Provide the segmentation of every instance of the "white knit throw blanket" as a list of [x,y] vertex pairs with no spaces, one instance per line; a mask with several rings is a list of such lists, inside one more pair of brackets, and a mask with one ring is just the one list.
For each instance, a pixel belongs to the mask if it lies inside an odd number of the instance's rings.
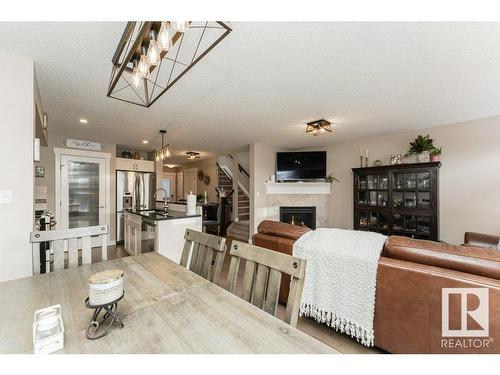
[[387,237],[377,233],[327,228],[321,228],[305,234],[296,241],[293,248],[293,255],[307,260],[305,280],[300,309],[300,316],[310,317],[356,339],[364,345],[369,346],[374,346],[374,335],[373,324],[375,304],[376,277],[379,257]]

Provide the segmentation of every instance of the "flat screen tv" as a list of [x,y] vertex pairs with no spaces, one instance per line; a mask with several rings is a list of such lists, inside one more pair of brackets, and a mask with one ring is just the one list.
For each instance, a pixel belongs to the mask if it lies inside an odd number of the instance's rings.
[[326,176],[326,151],[309,151],[305,152],[277,152],[277,158],[276,179],[279,181],[294,181],[315,180],[324,179]]

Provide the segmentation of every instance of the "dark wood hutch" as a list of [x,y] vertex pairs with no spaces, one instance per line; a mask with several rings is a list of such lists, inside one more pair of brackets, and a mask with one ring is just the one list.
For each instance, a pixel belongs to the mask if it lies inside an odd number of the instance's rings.
[[430,162],[359,168],[353,168],[354,212],[354,229],[372,231],[388,235],[400,235],[414,238],[439,241],[439,174],[440,162]]

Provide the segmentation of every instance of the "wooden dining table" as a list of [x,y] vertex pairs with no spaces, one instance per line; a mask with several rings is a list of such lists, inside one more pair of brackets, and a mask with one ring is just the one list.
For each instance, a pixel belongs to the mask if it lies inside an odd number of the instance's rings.
[[[317,353],[332,354],[336,351],[306,334],[164,257],[156,253],[138,255],[0,283],[0,302],[2,314],[0,321],[0,353],[33,353],[32,332],[33,314],[38,309],[57,304],[61,304],[64,327],[64,347],[58,353],[213,353]],[[124,271],[124,297],[118,304],[117,314],[123,322],[124,328],[115,325],[109,334],[97,340],[88,340],[85,333],[93,312],[86,307],[84,302],[88,294],[88,278],[94,273],[115,267]]]

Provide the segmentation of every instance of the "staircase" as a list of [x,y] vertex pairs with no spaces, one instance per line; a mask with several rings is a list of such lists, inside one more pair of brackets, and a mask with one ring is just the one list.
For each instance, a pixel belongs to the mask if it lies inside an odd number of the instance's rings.
[[[221,167],[218,163],[217,166],[217,173],[218,183],[217,185],[220,191],[222,189],[226,191],[231,191],[233,188],[232,178],[226,174],[226,173]],[[230,196],[228,200],[231,204],[232,206],[232,200],[233,196]]]
[[244,191],[240,188],[238,190],[238,213],[239,221],[248,221],[249,219],[250,207],[250,202],[249,198]]
[[[238,221],[232,222],[227,229],[227,236],[243,241],[248,242],[249,238],[249,223],[250,203],[250,199],[245,190],[246,187],[239,185],[237,194],[234,193],[228,200],[232,207],[234,197],[237,196],[238,202]],[[230,171],[219,164],[217,165],[218,188],[228,191],[233,190],[233,183],[231,173]],[[239,166],[240,174],[245,173],[248,180],[249,174],[240,166]]]

